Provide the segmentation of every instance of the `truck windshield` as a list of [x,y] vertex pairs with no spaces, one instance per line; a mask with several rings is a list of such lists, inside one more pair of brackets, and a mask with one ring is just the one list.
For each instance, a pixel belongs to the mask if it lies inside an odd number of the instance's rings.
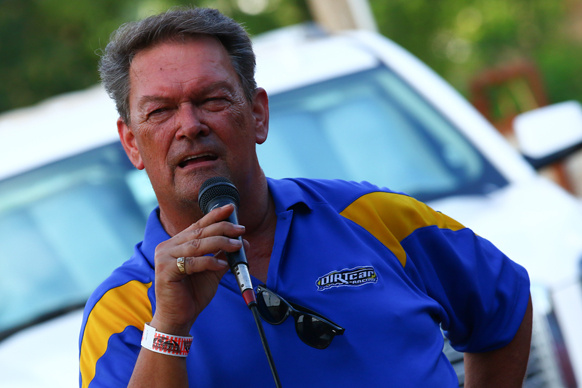
[[146,217],[156,204],[147,176],[130,164],[120,144],[116,143],[60,161],[0,182],[0,340],[22,328],[84,304],[89,295],[112,270],[130,257],[134,245],[142,240]]
[[459,131],[398,76],[383,65],[376,68],[287,92],[270,96],[271,121],[268,140],[258,148],[259,158],[266,175],[274,178],[297,177],[340,179],[359,181],[364,180],[412,195],[421,200],[426,201],[454,195],[475,195],[487,193],[506,185],[507,181]]
[[[258,148],[259,158],[267,176],[276,178],[295,177],[364,180],[415,196],[424,201],[455,195],[484,194],[508,184],[501,175],[456,128],[389,69],[380,67],[272,96],[270,100],[271,116],[269,140]],[[147,216],[157,203],[146,175],[130,164],[120,144],[116,142],[42,167],[0,182],[0,340],[20,329],[82,305],[91,293],[112,270],[130,257],[134,245],[141,240]]]

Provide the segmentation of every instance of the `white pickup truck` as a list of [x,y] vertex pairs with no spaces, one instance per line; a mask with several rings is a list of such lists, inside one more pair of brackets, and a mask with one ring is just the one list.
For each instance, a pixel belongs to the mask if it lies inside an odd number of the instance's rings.
[[[467,101],[420,61],[386,38],[371,32],[355,31],[329,36],[311,25],[286,28],[254,38],[258,65],[256,81],[270,93],[271,123],[268,141],[257,149],[266,174],[273,177],[311,177],[365,180],[411,194],[455,218],[487,238],[530,271],[536,313],[531,358],[525,387],[574,387],[582,378],[582,291],[580,287],[580,260],[582,256],[582,203],[534,170]],[[82,306],[91,291],[117,266],[130,256],[133,245],[141,240],[146,216],[156,203],[145,174],[132,168],[117,140],[115,107],[99,86],[87,90],[53,98],[33,107],[0,115],[0,385],[8,387],[68,387],[78,385],[78,336]],[[546,163],[581,145],[582,109],[572,102],[534,112],[539,116],[524,115],[516,125],[530,160]],[[447,347],[445,353],[452,359],[463,384],[462,357]],[[539,125],[549,121],[552,127]]]

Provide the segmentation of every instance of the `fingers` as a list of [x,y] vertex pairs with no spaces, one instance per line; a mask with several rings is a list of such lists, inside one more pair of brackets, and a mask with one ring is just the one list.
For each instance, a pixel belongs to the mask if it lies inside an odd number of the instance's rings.
[[214,209],[203,217],[195,224],[199,224],[200,227],[205,227],[218,222],[224,220],[230,216],[235,209],[234,205],[229,204],[224,206],[220,207]]
[[[243,226],[233,224],[224,220],[235,210],[231,204],[223,207],[215,209],[183,231],[166,241],[159,244],[156,250],[156,270],[163,270],[170,267],[171,278],[175,279],[203,271],[219,271],[228,266],[223,255],[219,258],[215,257],[217,252],[234,252],[240,250],[243,245],[242,236],[245,230]],[[185,257],[183,266],[185,274],[181,272],[177,262],[178,257]]]
[[[223,252],[234,252],[241,249],[243,245],[242,241],[223,236],[213,236],[185,242],[181,244],[171,244],[169,239],[166,243],[161,243],[156,250],[155,260],[156,276],[166,273],[168,277],[167,280],[172,281],[178,280],[192,274],[207,271],[220,271],[229,267]],[[177,258],[184,257],[183,261],[180,265]],[[184,271],[179,270],[181,265]]]
[[[230,204],[214,209],[184,231],[187,231],[193,229],[204,229],[216,225],[221,224],[221,221],[224,221],[232,214],[235,209],[234,205]],[[225,224],[235,227],[235,229],[240,228],[245,228],[239,225],[235,225],[228,222],[225,222]]]
[[223,236],[211,236],[209,237],[203,237],[187,241],[183,243],[172,245],[168,250],[168,254],[174,258],[183,256],[184,257],[198,257],[210,255],[213,255],[220,251],[233,252],[240,250],[243,245],[242,240]]
[[[221,278],[228,271],[228,265],[226,261],[225,252],[234,252],[241,249],[243,242],[241,237],[244,233],[245,228],[225,221],[234,210],[234,206],[230,205],[212,211],[186,229],[158,245],[155,252],[155,275],[156,311],[154,317],[155,323],[161,327],[167,327],[179,333],[183,329],[187,332],[199,314],[210,302],[214,296]],[[178,266],[180,257],[183,257],[182,269]]]
[[204,238],[214,236],[225,236],[235,238],[242,236],[245,231],[245,227],[241,225],[236,225],[226,221],[224,221],[234,210],[234,206],[230,205],[225,206],[213,210],[197,222],[191,225],[180,233],[173,237],[174,241],[179,244]]
[[188,275],[209,270],[212,271],[219,271],[224,269],[228,267],[227,261],[218,258],[214,256],[204,256],[200,257],[184,257],[184,275]]
[[[234,252],[239,250],[243,245],[247,250],[249,246],[248,241],[242,240],[242,246],[239,240],[232,240],[234,250],[220,250],[213,255],[207,255],[199,257],[178,257],[176,264],[180,273],[184,275],[188,275],[206,270],[217,271],[223,270],[229,266],[225,252]],[[183,271],[179,269],[182,265]]]

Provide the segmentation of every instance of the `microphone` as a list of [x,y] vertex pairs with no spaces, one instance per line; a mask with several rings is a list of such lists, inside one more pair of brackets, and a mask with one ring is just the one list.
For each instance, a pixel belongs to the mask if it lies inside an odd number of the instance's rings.
[[[235,208],[226,221],[236,225],[238,224],[238,211],[240,200],[239,192],[233,183],[225,177],[213,177],[206,180],[199,189],[198,204],[204,215],[205,215],[217,207],[221,207],[229,204],[233,204]],[[256,299],[254,293],[243,243],[240,250],[235,252],[226,252],[227,259],[231,270],[235,276],[242,295],[247,305],[256,304]],[[242,237],[237,238],[242,242]]]
[[[262,325],[260,318],[249,272],[244,246],[243,244],[239,251],[230,253],[226,252],[227,259],[232,272],[235,276],[244,300],[251,311],[258,329],[262,344],[270,366],[275,382],[276,387],[280,388],[281,385],[278,374]],[[228,204],[232,204],[236,207],[227,220],[234,224],[238,224],[238,211],[240,200],[239,194],[234,184],[224,177],[213,177],[206,180],[200,188],[198,199],[198,203],[200,208],[205,215],[214,209]],[[242,242],[242,237],[237,238]]]

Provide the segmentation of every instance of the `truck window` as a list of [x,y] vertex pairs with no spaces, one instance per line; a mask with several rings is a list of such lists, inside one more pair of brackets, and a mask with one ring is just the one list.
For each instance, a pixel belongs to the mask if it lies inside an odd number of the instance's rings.
[[83,305],[90,294],[111,271],[130,257],[134,245],[141,240],[148,212],[155,206],[155,198],[144,173],[135,169],[128,160],[120,144],[116,143],[56,162],[0,182],[0,339],[20,328],[62,311]]
[[413,195],[424,201],[455,195],[484,194],[506,185],[507,181],[459,131],[414,90],[394,73],[383,65],[373,69],[348,75],[287,92],[270,96],[271,121],[268,141],[258,148],[259,157],[267,176],[278,178],[284,177],[333,178],[358,181],[365,180]]

